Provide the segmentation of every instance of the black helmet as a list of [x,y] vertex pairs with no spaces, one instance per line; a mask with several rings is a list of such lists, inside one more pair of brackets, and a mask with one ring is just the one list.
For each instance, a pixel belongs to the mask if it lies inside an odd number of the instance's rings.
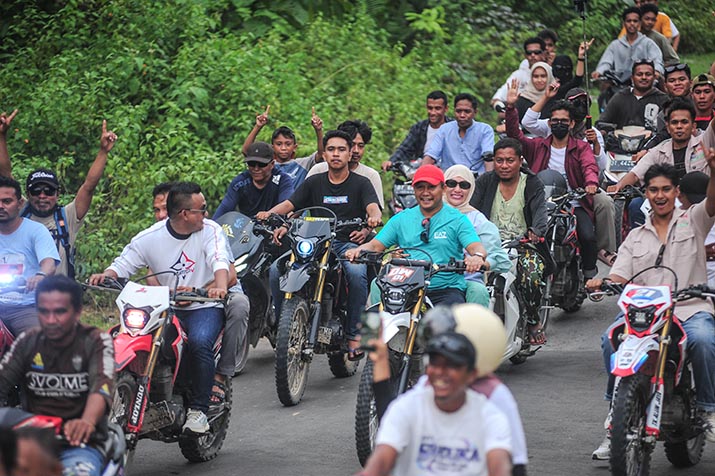
[[445,357],[451,363],[465,366],[470,370],[474,369],[477,356],[476,350],[471,342],[465,335],[455,332],[445,332],[435,336],[428,341],[426,352],[429,356],[438,355]]
[[562,195],[568,192],[568,187],[567,182],[564,176],[555,170],[548,169],[540,171],[537,175],[544,185],[545,193],[545,197],[548,198]]

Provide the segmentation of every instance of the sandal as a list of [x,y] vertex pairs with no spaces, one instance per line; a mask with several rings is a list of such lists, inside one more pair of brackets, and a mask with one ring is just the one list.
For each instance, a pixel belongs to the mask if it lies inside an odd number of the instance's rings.
[[214,380],[213,385],[210,396],[210,401],[209,399],[211,405],[219,405],[224,403],[227,389],[225,382],[221,382],[217,380]]
[[[360,339],[348,339],[348,350],[347,354],[348,356],[348,360],[352,362],[361,360],[365,357],[365,353],[360,347]],[[358,344],[354,347],[352,347],[351,344]]]
[[606,250],[600,250],[598,253],[598,259],[605,264],[610,267],[612,267],[616,260],[618,254],[610,252]]
[[541,323],[536,323],[538,324],[528,325],[529,343],[531,345],[543,345],[547,343],[546,335],[542,327],[541,328]]

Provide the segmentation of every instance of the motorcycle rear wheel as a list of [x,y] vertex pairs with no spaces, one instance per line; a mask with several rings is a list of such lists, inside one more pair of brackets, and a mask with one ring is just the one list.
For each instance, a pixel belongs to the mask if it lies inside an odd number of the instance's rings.
[[700,433],[695,437],[683,442],[672,443],[666,441],[664,445],[667,459],[677,468],[682,468],[691,467],[699,463],[703,454],[705,443],[705,437],[704,433]]
[[337,351],[339,352],[330,352],[328,355],[330,370],[336,378],[344,378],[352,376],[356,373],[359,365],[359,361],[350,361],[346,352]]
[[584,283],[584,278],[580,267],[581,263],[577,259],[573,259],[569,265],[569,278],[573,280],[575,288],[572,288],[564,298],[563,301],[563,310],[570,313],[578,311],[586,297],[586,293]]
[[645,433],[647,404],[649,388],[649,381],[647,376],[640,374],[622,378],[618,388],[614,402],[612,423],[610,467],[612,476],[648,476],[650,471],[650,460],[653,447],[644,441]]
[[365,465],[374,448],[377,431],[379,426],[376,403],[373,388],[373,382],[372,361],[367,360],[362,372],[358,389],[355,419],[355,438],[357,455],[361,466]]
[[230,420],[232,404],[232,386],[227,384],[224,398],[223,409],[218,415],[212,415],[210,408],[208,413],[210,429],[207,433],[196,437],[192,436],[188,437],[183,437],[179,439],[179,446],[182,454],[189,462],[206,462],[216,457],[225,439]]
[[310,315],[308,305],[304,299],[299,297],[294,297],[284,302],[279,320],[276,343],[275,380],[279,399],[284,406],[293,406],[300,403],[307,384],[310,362],[303,357],[303,351],[308,339]]

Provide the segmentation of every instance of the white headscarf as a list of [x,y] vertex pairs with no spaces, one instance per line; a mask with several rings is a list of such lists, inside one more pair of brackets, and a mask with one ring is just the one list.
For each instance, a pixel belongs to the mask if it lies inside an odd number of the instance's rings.
[[[464,214],[477,210],[469,204],[470,200],[473,195],[475,186],[475,179],[471,170],[465,166],[460,164],[456,164],[448,168],[445,172],[445,180],[453,179],[458,177],[472,185],[466,192],[466,200],[459,206],[450,205],[457,209]],[[444,198],[447,202],[449,204],[447,197],[447,190],[445,186]]]
[[546,87],[552,83],[554,79],[551,66],[545,62],[536,62],[530,69],[531,72],[529,81],[523,91],[521,91],[519,95],[535,103],[545,95],[546,88],[540,91],[536,89],[531,78],[536,68],[540,68],[544,69],[547,75]]

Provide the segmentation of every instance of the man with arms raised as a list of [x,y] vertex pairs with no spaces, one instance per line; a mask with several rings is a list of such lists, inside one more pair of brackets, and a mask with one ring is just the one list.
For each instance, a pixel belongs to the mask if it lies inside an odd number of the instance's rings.
[[[88,282],[93,285],[101,284],[106,277],[117,278],[128,278],[144,267],[150,267],[154,272],[175,271],[176,275],[167,273],[156,276],[159,284],[173,288],[178,276],[179,290],[196,287],[204,287],[211,283],[207,296],[214,298],[226,297],[231,262],[224,233],[218,224],[205,218],[207,211],[206,202],[199,185],[191,182],[179,182],[172,187],[167,198],[168,219],[158,222],[136,235],[109,267],[101,274],[92,275]],[[196,434],[206,433],[210,428],[206,416],[215,368],[212,348],[223,325],[224,316],[222,306],[215,303],[193,303],[175,312],[187,334],[190,355],[188,363],[192,378],[192,399],[189,404],[184,431]]]
[[474,120],[477,109],[477,98],[467,93],[462,93],[455,96],[454,105],[455,121],[445,123],[439,129],[424,155],[424,164],[436,164],[444,171],[453,165],[458,164],[464,165],[472,171],[480,174],[493,169],[491,158],[494,142],[494,132],[491,126]]
[[104,457],[99,450],[107,437],[107,416],[111,405],[114,382],[114,351],[111,337],[98,329],[80,323],[82,308],[82,287],[67,276],[49,276],[37,285],[36,302],[40,326],[21,334],[0,363],[0,401],[5,401],[14,385],[20,386],[23,396],[23,409],[32,413],[63,418],[62,432],[68,443],[60,455],[65,475],[80,476],[100,476],[104,465]]
[[437,90],[431,92],[427,95],[426,106],[428,118],[417,123],[411,127],[407,136],[399,146],[389,160],[382,163],[382,170],[386,171],[394,164],[405,163],[422,158],[441,125],[445,123],[454,120],[446,115],[448,111],[448,102],[446,94],[443,91]]
[[[61,262],[58,268],[58,273],[74,277],[74,243],[83,221],[90,208],[93,195],[105,168],[109,154],[118,138],[114,132],[107,130],[106,119],[102,123],[102,132],[100,140],[100,149],[73,201],[66,206],[58,205],[59,189],[59,181],[54,171],[43,168],[35,170],[28,175],[26,182],[26,191],[28,198],[28,205],[22,210],[21,215],[45,226],[50,230],[60,254]],[[0,115],[0,175],[7,177],[13,176],[5,136],[17,111],[16,109],[10,116]]]
[[[334,212],[339,221],[367,217],[367,226],[376,227],[381,222],[381,212],[376,194],[369,180],[362,176],[351,172],[349,168],[350,152],[353,147],[350,137],[345,131],[335,130],[327,132],[324,138],[324,158],[329,167],[327,172],[308,177],[289,199],[264,212],[257,214],[257,219],[266,219],[272,214],[284,215],[303,208],[318,206],[327,208]],[[348,296],[348,326],[346,330],[351,360],[356,360],[365,355],[359,350],[359,326],[361,312],[367,302],[367,266],[363,264],[343,263],[349,291]],[[333,243],[333,249],[338,257],[346,256],[349,251],[357,246],[356,240],[361,239],[362,235],[357,231],[340,230]],[[283,264],[287,258],[286,253],[270,267],[270,280],[276,313],[279,316],[284,296],[280,290],[279,281]],[[288,230],[284,227],[280,227],[274,236],[278,242]],[[331,216],[320,210],[313,210],[314,216]]]
[[[35,287],[46,277],[54,274],[59,261],[59,255],[48,230],[40,224],[20,216],[23,203],[20,184],[12,178],[0,176],[0,276],[2,280],[0,287],[0,318],[15,336],[28,329],[37,325],[37,314],[35,308]],[[19,279],[25,280],[25,288],[3,290],[3,288]]]
[[429,384],[413,389],[397,398],[390,406],[382,420],[377,434],[375,450],[358,476],[415,476],[429,474],[439,474],[479,476],[511,476],[511,434],[507,417],[482,395],[468,388],[479,373],[475,367],[476,351],[470,340],[464,335],[457,332],[444,332],[428,340],[426,352],[429,356],[426,372]]
[[[435,165],[423,165],[416,172],[412,182],[418,206],[403,211],[392,217],[375,238],[357,248],[348,251],[345,256],[352,261],[362,251],[381,252],[390,247],[411,248],[409,252],[414,259],[427,259],[428,255],[419,253],[414,248],[426,251],[436,264],[446,264],[451,258],[462,259],[465,248],[469,256],[465,257],[466,271],[470,273],[477,272],[484,266],[489,267],[486,258],[486,251],[468,218],[457,210],[444,204],[443,199],[445,184],[444,173]],[[439,273],[431,278],[427,294],[433,304],[456,304],[465,302],[466,283],[463,276],[457,273]]]

